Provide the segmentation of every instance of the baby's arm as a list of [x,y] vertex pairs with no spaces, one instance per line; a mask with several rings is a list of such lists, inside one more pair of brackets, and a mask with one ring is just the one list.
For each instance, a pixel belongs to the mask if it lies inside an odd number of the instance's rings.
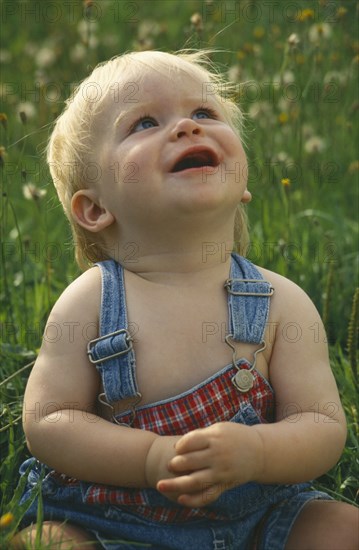
[[[100,387],[100,379],[94,365],[89,362],[86,353],[87,341],[97,336],[98,313],[100,304],[101,282],[99,268],[94,268],[86,272],[67,288],[54,307],[48,321],[40,353],[29,379],[25,394],[23,414],[24,428],[29,449],[38,459],[58,471],[83,480],[114,485],[138,487],[154,486],[159,479],[171,476],[167,468],[167,462],[175,455],[174,444],[180,437],[161,437],[151,432],[119,426],[99,417],[96,412],[96,402]],[[150,459],[146,465],[147,454],[156,440],[156,452],[150,455],[156,459]]]
[[276,395],[276,423],[245,426],[232,423],[217,424],[185,435],[176,445],[177,456],[170,461],[170,469],[179,477],[158,482],[158,488],[161,492],[176,491],[180,494],[179,503],[190,506],[202,506],[216,499],[224,490],[249,481],[287,484],[310,480],[324,473],[333,466],[340,457],[346,439],[346,423],[333,375],[330,369],[324,329],[316,309],[304,292],[291,282],[275,274],[266,271],[266,278],[271,281],[276,290],[271,308],[277,312],[278,326],[270,364],[270,380]]

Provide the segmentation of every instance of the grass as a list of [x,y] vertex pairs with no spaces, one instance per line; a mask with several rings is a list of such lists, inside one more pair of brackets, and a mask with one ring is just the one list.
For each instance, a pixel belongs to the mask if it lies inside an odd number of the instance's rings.
[[[54,302],[66,285],[79,273],[73,259],[70,232],[62,214],[43,159],[43,151],[54,120],[75,83],[85,77],[94,65],[118,53],[131,49],[151,48],[173,50],[183,47],[212,47],[224,50],[212,56],[238,85],[238,99],[246,115],[246,147],[249,163],[249,186],[254,196],[249,209],[252,242],[247,256],[253,261],[291,278],[306,290],[322,315],[327,331],[333,371],[339,387],[348,421],[348,440],[343,456],[336,467],[316,482],[316,486],[343,500],[355,502],[359,475],[357,456],[358,427],[357,394],[358,293],[356,286],[358,270],[357,196],[359,170],[357,130],[353,120],[357,109],[359,49],[355,25],[356,2],[299,1],[295,3],[241,2],[159,1],[141,2],[77,2],[71,10],[61,2],[35,2],[31,11],[29,1],[5,3],[2,47],[4,112],[0,116],[1,204],[1,305],[1,411],[0,448],[2,460],[0,468],[1,514],[12,513],[14,518],[2,529],[4,549],[24,510],[19,507],[18,466],[27,455],[20,419],[23,392],[32,362],[40,345],[45,321]],[[308,327],[316,338],[317,327]]]

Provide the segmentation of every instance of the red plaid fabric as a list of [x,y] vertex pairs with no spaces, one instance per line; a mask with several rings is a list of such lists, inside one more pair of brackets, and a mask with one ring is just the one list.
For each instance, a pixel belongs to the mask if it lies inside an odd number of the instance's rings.
[[[240,393],[232,384],[231,379],[238,371],[231,365],[208,381],[175,398],[160,402],[151,406],[146,406],[137,409],[133,427],[154,432],[160,435],[182,435],[197,428],[203,428],[217,422],[229,421],[234,419],[241,406],[246,403],[250,403],[258,416],[253,422],[269,422],[273,420],[273,391],[267,382],[255,371],[251,371],[254,375],[254,386],[248,393]],[[112,487],[105,485],[92,485],[86,493],[86,502],[96,504],[111,504],[126,507],[126,509],[153,521],[172,523],[184,522],[190,518],[201,518],[222,520],[227,518],[219,513],[205,508],[196,508],[192,509],[170,504],[166,507],[149,505],[146,490],[127,488]],[[124,423],[130,423],[130,414],[123,414],[117,419]],[[242,364],[241,368],[250,368],[249,364]]]

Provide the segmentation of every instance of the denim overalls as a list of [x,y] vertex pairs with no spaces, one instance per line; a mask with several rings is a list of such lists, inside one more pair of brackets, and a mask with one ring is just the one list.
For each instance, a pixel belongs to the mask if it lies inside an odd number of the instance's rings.
[[[113,414],[113,421],[119,424],[152,431],[162,435],[181,435],[199,427],[208,426],[216,422],[229,421],[250,425],[274,421],[274,394],[269,382],[255,369],[256,355],[266,347],[263,339],[268,318],[270,297],[274,290],[252,263],[233,253],[230,277],[224,285],[228,293],[229,329],[226,341],[233,349],[233,362],[188,391],[165,400],[144,406],[140,405],[141,394],[136,381],[135,357],[127,317],[123,269],[121,265],[112,260],[99,263],[102,276],[102,296],[99,337],[88,345],[89,358],[101,375],[104,393],[99,396],[100,401],[115,410],[114,405],[124,399],[130,399],[129,410]],[[154,489],[121,488],[81,482],[50,470],[33,459],[29,459],[21,467],[22,474],[33,460],[24,501],[38,481],[41,469],[45,472],[42,489],[45,519],[67,520],[90,530],[106,549],[134,549],[139,547],[125,541],[138,541],[156,549],[203,550],[283,550],[292,525],[304,504],[310,500],[331,497],[318,491],[308,491],[309,483],[293,485],[262,485],[252,482],[225,491],[214,503],[202,508],[189,509],[170,501]],[[259,344],[252,363],[236,358],[231,340]],[[25,516],[26,523],[36,520],[36,500]]]

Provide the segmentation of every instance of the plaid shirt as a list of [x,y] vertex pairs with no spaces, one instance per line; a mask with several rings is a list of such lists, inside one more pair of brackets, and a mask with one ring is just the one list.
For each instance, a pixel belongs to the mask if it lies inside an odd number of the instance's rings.
[[[255,412],[249,423],[269,422],[273,420],[273,392],[268,383],[256,371],[252,371],[255,380],[253,388],[246,393],[240,393],[232,384],[231,379],[238,371],[231,365],[213,377],[207,382],[175,398],[137,409],[133,427],[154,432],[160,435],[182,435],[197,428],[207,427],[214,423],[235,420],[240,407],[247,403],[251,404]],[[154,521],[173,523],[185,522],[190,518],[223,520],[228,519],[225,515],[206,507],[196,508],[187,508],[168,501],[168,506],[153,506],[148,503],[147,489],[127,488],[122,488],[96,484],[91,486],[86,494],[86,503],[123,506],[129,511]],[[118,420],[125,423],[130,422],[130,413],[119,416]],[[250,364],[242,364],[240,368],[250,368]]]

